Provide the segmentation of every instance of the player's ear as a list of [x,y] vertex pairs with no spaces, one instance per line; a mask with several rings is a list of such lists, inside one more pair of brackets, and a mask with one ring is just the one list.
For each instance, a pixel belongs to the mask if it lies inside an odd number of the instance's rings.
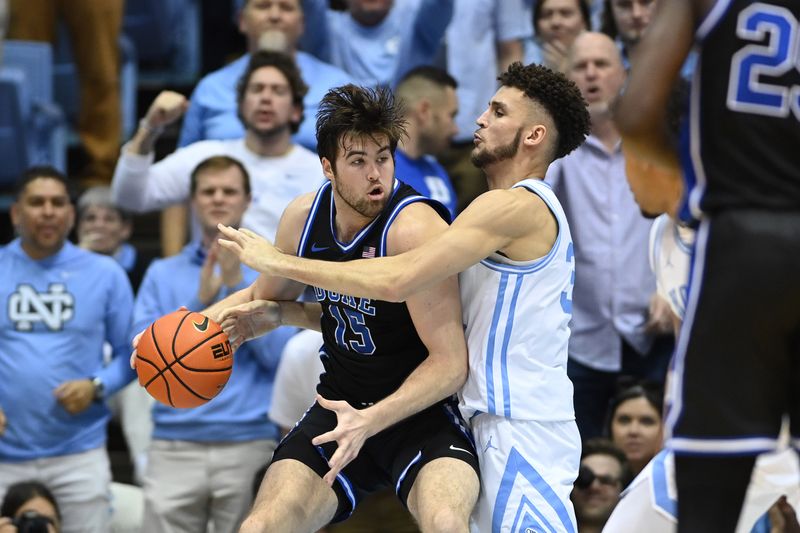
[[329,159],[322,157],[321,159],[322,169],[324,174],[328,180],[332,180],[334,178],[334,174],[332,165]]
[[536,124],[529,129],[523,140],[523,144],[532,147],[540,145],[544,142],[547,137],[547,127],[542,124]]

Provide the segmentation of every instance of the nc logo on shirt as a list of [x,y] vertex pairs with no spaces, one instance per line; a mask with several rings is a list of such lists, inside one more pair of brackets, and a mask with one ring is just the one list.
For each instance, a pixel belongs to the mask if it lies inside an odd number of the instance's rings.
[[8,301],[8,312],[9,320],[13,322],[17,331],[31,331],[35,323],[42,322],[52,331],[60,331],[65,323],[74,316],[74,296],[66,291],[66,285],[59,283],[50,283],[47,292],[39,292],[29,284],[22,284],[18,286],[17,291],[11,294]]

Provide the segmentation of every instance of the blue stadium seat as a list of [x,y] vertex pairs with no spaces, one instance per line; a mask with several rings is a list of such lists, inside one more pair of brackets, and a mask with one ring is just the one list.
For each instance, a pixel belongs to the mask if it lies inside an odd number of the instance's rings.
[[26,83],[25,73],[18,68],[3,66],[0,70],[0,161],[4,161],[0,168],[0,189],[10,189],[16,180],[31,163],[31,152],[27,137],[28,126],[25,119],[30,107],[28,94],[25,89]]
[[[3,68],[14,80],[21,72],[23,89],[19,107],[20,119],[24,125],[20,130],[19,138],[25,142],[27,147],[28,164],[46,164],[51,165],[62,171],[66,171],[66,127],[63,113],[53,99],[53,80],[52,49],[48,43],[9,40],[4,43],[3,58]],[[8,99],[9,106],[13,100]],[[13,112],[9,117],[16,116]]]
[[123,32],[133,41],[139,60],[139,79],[141,84],[151,86],[187,85],[195,83],[200,74],[201,60],[201,0],[126,0],[123,21]]

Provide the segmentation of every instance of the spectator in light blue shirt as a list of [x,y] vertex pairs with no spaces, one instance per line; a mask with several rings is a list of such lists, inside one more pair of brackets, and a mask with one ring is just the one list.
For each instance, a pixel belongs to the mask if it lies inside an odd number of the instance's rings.
[[[133,296],[126,274],[114,259],[81,249],[66,240],[76,218],[66,177],[50,167],[38,167],[28,170],[21,179],[16,200],[11,209],[11,218],[19,237],[0,251],[0,371],[0,499],[10,485],[21,480],[38,479],[50,487],[63,508],[63,532],[105,533],[109,531],[111,474],[105,444],[109,413],[104,400],[135,378],[128,364],[130,328]],[[112,361],[104,366],[104,345],[111,345]]]
[[245,35],[249,52],[232,63],[207,75],[200,81],[192,94],[189,107],[185,115],[178,145],[182,147],[198,141],[210,139],[233,139],[245,136],[243,126],[237,115],[236,84],[246,69],[251,53],[259,49],[276,49],[292,55],[309,90],[303,100],[305,116],[293,140],[311,150],[316,150],[315,123],[316,112],[322,97],[330,88],[353,82],[353,78],[342,70],[315,57],[308,53],[297,50],[297,43],[304,30],[304,17],[300,0],[245,0],[240,13],[239,30]]
[[328,0],[303,0],[306,17],[306,32],[303,36],[301,47],[306,50],[346,71],[360,83],[369,85],[382,84],[393,86],[407,72],[417,66],[433,63],[446,29],[452,18],[455,0],[348,0],[348,11],[338,11],[328,7]]
[[436,155],[446,150],[457,131],[455,117],[458,111],[458,103],[456,93],[457,84],[455,79],[443,70],[435,67],[423,66],[410,71],[399,84],[395,92],[397,98],[404,104],[407,136],[401,138],[395,153],[395,174],[397,178],[411,186],[421,194],[444,204],[450,212],[451,218],[455,218],[456,198],[450,178],[436,159]]
[[[213,531],[225,532],[236,531],[251,503],[252,474],[269,459],[277,443],[278,429],[267,417],[275,372],[283,346],[294,330],[281,328],[245,344],[236,351],[231,377],[220,394],[202,406],[179,410],[156,402],[153,408],[153,440],[150,446],[144,481],[145,506],[142,530],[151,533],[168,533],[176,531],[206,531],[207,524],[213,524]],[[259,273],[240,264],[237,258],[217,245],[217,223],[238,227],[250,200],[250,181],[244,165],[229,156],[214,156],[203,161],[193,170],[191,178],[191,201],[202,230],[200,238],[186,246],[180,254],[153,262],[146,274],[136,299],[133,332],[143,331],[154,320],[183,306],[198,311],[251,284]]]

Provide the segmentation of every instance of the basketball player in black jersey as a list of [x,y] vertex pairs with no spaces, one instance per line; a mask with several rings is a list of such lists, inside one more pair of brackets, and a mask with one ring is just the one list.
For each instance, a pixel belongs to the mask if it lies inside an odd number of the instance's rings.
[[[478,465],[471,438],[450,397],[465,383],[467,358],[456,277],[451,277],[398,303],[358,298],[319,289],[314,291],[321,306],[287,305],[283,322],[322,330],[324,343],[320,351],[325,370],[318,386],[318,401],[280,444],[269,467],[253,509],[240,531],[315,531],[329,522],[347,519],[362,495],[391,485],[424,531],[468,531],[468,518],[479,493]],[[275,246],[305,257],[334,261],[395,255],[419,246],[447,229],[445,209],[394,179],[394,151],[404,126],[389,90],[372,90],[349,85],[330,91],[322,100],[317,123],[318,150],[328,182],[315,194],[302,195],[286,208],[278,229]],[[260,300],[295,300],[305,287],[291,280],[262,275],[255,284],[206,310],[207,315],[221,322],[230,307],[251,304],[258,306]]]
[[671,435],[668,445],[676,451],[679,532],[734,532],[756,455],[774,448],[782,416],[789,414],[794,447],[800,444],[800,190],[800,2],[794,0],[672,0],[659,2],[653,21],[634,56],[628,87],[618,106],[616,116],[626,150],[673,171],[681,167],[667,140],[663,117],[669,92],[695,37],[701,53],[694,79],[682,169],[686,184],[679,216],[699,221],[685,321],[677,352],[673,405],[666,421]]

